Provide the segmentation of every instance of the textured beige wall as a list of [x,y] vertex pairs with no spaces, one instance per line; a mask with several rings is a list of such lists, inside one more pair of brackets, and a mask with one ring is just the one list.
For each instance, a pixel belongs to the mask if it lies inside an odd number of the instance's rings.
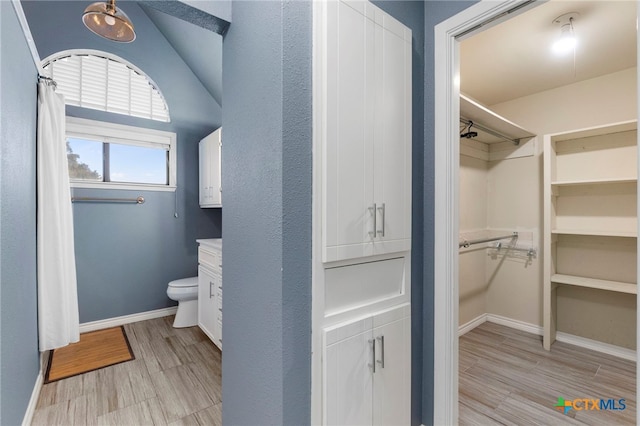
[[[460,221],[459,228],[461,233],[472,231],[482,230],[487,227],[487,161],[461,155],[460,160]],[[462,325],[487,312],[486,307],[486,281],[485,277],[486,265],[486,250],[475,247],[461,251],[459,258],[459,324]]]
[[[541,183],[542,169],[541,156],[527,157],[491,162],[488,177],[488,227],[492,229],[501,229],[527,232],[538,237],[542,228],[541,201]],[[533,324],[542,324],[542,288],[541,283],[542,257],[538,256],[529,263],[520,256],[498,256],[494,259],[487,257],[487,313],[499,315]],[[532,242],[534,247],[540,248],[540,239]],[[519,245],[526,245],[527,239],[518,240]]]
[[[491,106],[492,110],[538,135],[568,131],[636,119],[637,115],[637,68],[630,69]],[[564,286],[559,290],[557,299],[558,321],[558,330],[576,335],[634,349],[636,344],[636,296]],[[532,226],[542,230],[542,160],[539,143],[537,156],[491,164],[489,175],[489,227],[509,223],[515,225]],[[540,325],[542,324],[542,268],[541,261],[536,261],[529,270],[510,265],[506,268],[501,268],[499,277],[489,285],[487,308],[489,312]],[[542,245],[542,234],[538,233],[537,247]]]

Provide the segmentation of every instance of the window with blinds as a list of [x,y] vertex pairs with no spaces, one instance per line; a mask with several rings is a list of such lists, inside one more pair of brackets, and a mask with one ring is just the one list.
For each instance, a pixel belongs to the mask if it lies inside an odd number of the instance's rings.
[[65,104],[167,122],[170,121],[168,107],[160,91],[150,78],[135,66],[116,56],[105,52],[81,50],[62,51],[42,61],[46,76],[52,78],[57,84],[57,91],[65,96]]

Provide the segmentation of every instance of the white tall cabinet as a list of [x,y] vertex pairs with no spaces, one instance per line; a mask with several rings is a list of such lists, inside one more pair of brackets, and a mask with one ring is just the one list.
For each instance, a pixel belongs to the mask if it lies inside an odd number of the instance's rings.
[[349,1],[339,0],[314,3],[314,229],[314,336],[322,336],[314,344],[314,352],[323,354],[314,359],[313,423],[341,425],[410,424],[411,338],[410,275],[411,265],[412,33],[407,27],[368,1]]
[[221,139],[222,127],[215,131],[201,140],[199,144],[199,203],[201,208],[222,207],[221,168],[221,155],[222,143]]
[[410,250],[411,165],[411,32],[403,25],[370,3],[335,1],[326,4],[326,86],[324,91],[326,120],[324,139],[323,202],[325,216],[323,220],[323,260],[327,262],[406,250]]

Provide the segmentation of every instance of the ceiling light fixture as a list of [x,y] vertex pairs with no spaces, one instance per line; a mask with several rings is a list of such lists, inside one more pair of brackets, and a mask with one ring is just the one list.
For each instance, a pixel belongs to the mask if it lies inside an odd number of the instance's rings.
[[97,2],[90,5],[86,8],[82,17],[83,22],[88,29],[100,36],[116,42],[132,42],[136,37],[133,25],[127,15],[121,10],[116,10],[115,0],[110,0],[107,2]]
[[560,38],[553,44],[552,49],[555,53],[561,55],[574,52],[577,44],[577,40],[574,29],[574,23],[579,14],[576,12],[572,12],[565,14],[558,17],[553,20],[553,24],[560,26]]

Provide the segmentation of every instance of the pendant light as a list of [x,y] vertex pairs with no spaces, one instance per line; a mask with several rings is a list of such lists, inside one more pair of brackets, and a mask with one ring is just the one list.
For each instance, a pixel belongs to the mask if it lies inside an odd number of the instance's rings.
[[116,42],[132,42],[136,37],[133,25],[127,15],[121,10],[116,10],[115,0],[110,0],[107,2],[97,2],[88,6],[85,10],[82,18],[83,22],[88,29],[100,36]]

